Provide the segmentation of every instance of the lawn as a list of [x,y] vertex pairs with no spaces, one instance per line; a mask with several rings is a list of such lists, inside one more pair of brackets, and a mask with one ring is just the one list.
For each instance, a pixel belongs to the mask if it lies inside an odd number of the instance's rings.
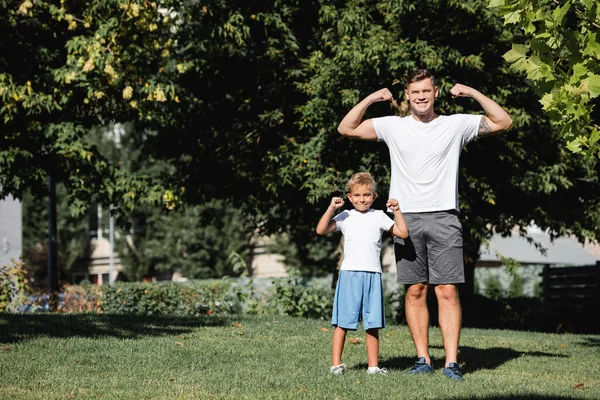
[[465,383],[454,382],[442,376],[443,355],[440,330],[434,327],[430,335],[436,373],[428,376],[411,376],[406,373],[416,355],[406,326],[390,326],[381,332],[381,364],[390,370],[389,375],[371,376],[366,374],[366,355],[363,330],[350,334],[343,357],[350,370],[342,376],[329,376],[331,328],[326,321],[273,317],[148,317],[83,314],[60,315],[42,314],[16,315],[0,314],[0,399],[302,399],[510,399],[596,399],[600,398],[600,335],[553,334],[499,330],[463,329],[459,361],[464,362]]

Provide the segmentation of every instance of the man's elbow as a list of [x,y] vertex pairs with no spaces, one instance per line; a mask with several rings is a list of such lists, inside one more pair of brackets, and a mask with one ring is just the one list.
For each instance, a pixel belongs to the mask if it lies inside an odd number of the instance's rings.
[[340,125],[337,129],[338,133],[345,137],[350,137],[352,132],[352,130],[347,128],[345,128]]
[[500,132],[503,132],[507,130],[511,127],[513,122],[511,117],[510,116],[504,121],[503,122],[501,126]]

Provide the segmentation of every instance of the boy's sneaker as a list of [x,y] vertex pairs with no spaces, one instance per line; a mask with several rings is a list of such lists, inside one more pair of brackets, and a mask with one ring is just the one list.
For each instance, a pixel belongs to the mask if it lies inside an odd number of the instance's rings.
[[385,368],[373,367],[375,368],[368,368],[367,371],[368,374],[388,374],[388,370]]
[[449,378],[458,381],[463,382],[464,380],[462,370],[459,364],[457,363],[451,362],[448,367],[444,368],[443,370],[443,374]]
[[335,366],[330,367],[330,373],[333,375],[341,375],[345,372],[346,366],[346,364],[344,364],[342,363],[341,365]]
[[432,373],[434,373],[434,370],[431,365],[426,363],[426,359],[424,357],[420,357],[409,370],[408,372],[411,374]]

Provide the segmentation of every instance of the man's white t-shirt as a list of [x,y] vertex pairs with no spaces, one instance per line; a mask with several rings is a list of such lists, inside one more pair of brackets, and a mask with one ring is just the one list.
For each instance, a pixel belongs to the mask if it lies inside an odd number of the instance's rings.
[[336,223],[336,231],[341,231],[344,237],[344,257],[340,270],[346,270],[376,272],[382,273],[380,257],[382,238],[383,231],[389,231],[395,222],[386,214],[380,210],[375,210],[371,209],[364,213],[353,209],[351,210],[345,210],[333,218]]
[[389,149],[391,161],[391,180],[389,198],[397,198],[403,212],[426,212],[459,209],[458,196],[459,157],[463,147],[477,137],[482,115],[455,114],[447,116],[441,115],[427,123],[418,121],[410,115],[405,117],[391,116],[372,119],[378,140],[386,143]]

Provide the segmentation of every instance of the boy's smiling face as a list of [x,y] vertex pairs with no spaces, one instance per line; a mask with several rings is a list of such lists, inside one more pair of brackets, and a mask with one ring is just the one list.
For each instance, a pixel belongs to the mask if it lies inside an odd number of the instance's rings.
[[348,196],[349,200],[357,211],[364,212],[370,209],[371,206],[377,197],[377,193],[368,185],[353,185]]

